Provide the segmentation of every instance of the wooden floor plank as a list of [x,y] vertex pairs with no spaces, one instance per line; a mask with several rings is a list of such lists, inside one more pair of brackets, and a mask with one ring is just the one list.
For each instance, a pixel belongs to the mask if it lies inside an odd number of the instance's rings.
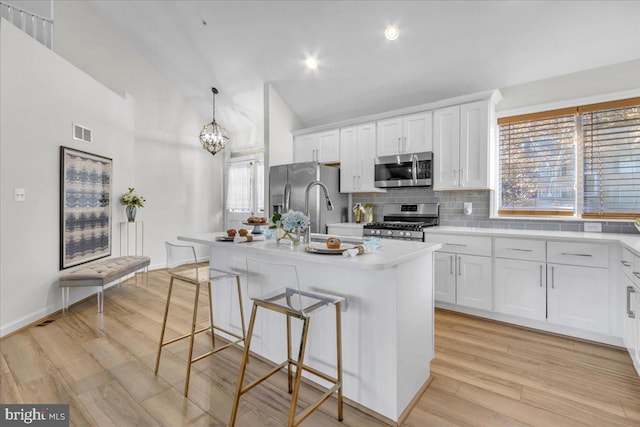
[[161,425],[153,419],[148,412],[141,407],[115,380],[102,385],[95,389],[79,395],[79,399],[91,414],[97,425],[106,427],[115,426],[156,426]]
[[439,416],[452,422],[470,426],[507,426],[514,427],[524,425],[516,420],[502,415],[501,412],[486,408],[479,404],[462,399],[455,395],[429,388],[418,402],[417,407]]
[[[0,400],[4,403],[70,403],[71,425],[227,425],[242,351],[234,347],[193,364],[189,398],[183,397],[188,341],[183,341],[164,348],[158,377],[153,374],[164,306],[169,281],[166,272],[159,270],[150,273],[148,284],[130,282],[107,290],[104,314],[97,313],[95,297],[74,305],[66,316],[52,316],[54,322],[25,330],[0,341]],[[625,352],[612,347],[526,329],[447,311],[435,310],[435,358],[432,364],[432,382],[404,423],[404,427],[441,426],[515,426],[527,424],[545,426],[623,426],[640,425],[640,380]],[[286,421],[290,396],[286,391],[286,373],[280,372],[242,397],[237,426],[282,426]],[[333,396],[305,421],[304,426],[375,426],[383,423],[349,405],[345,405],[345,420],[341,423],[336,420],[336,400]],[[181,284],[175,286],[166,339],[189,331],[194,291],[193,286]],[[299,411],[314,401],[322,393],[305,384],[300,391]],[[269,369],[269,365],[253,357],[248,367],[247,382]],[[202,333],[196,340],[195,351],[209,351],[210,337]],[[206,291],[200,301],[198,318],[204,323],[208,322]]]
[[560,415],[574,420],[586,426],[592,426],[596,427],[603,426],[638,426],[637,421],[628,418],[615,415],[608,412],[602,411],[592,406],[583,404],[538,390],[532,389],[528,387],[524,387],[521,399],[522,403],[534,406]]
[[522,402],[518,399],[512,399],[474,386],[470,384],[462,384],[456,393],[456,397],[466,402],[473,403],[479,406],[504,415],[525,424],[531,425],[550,426],[564,426],[568,427],[573,426],[580,427],[581,423],[553,412],[530,405]]
[[224,421],[219,419],[215,419],[174,388],[169,389],[142,402],[142,405],[155,420],[162,425],[167,426],[186,426],[223,425]]

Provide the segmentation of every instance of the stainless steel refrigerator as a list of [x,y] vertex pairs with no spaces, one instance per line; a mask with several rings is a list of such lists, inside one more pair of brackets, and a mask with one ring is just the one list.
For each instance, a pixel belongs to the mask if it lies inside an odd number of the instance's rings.
[[270,216],[277,212],[283,213],[289,210],[305,212],[305,192],[308,184],[316,180],[324,183],[327,187],[334,206],[334,211],[327,211],[324,194],[321,198],[321,190],[319,186],[314,186],[309,193],[309,212],[311,224],[311,232],[325,234],[327,230],[326,224],[346,222],[348,217],[347,212],[348,195],[339,193],[339,168],[322,165],[315,162],[305,162],[271,167],[269,173],[269,204]]

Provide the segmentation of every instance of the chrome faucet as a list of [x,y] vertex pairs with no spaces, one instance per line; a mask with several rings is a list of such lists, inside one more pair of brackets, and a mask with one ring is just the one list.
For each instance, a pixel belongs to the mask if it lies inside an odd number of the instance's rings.
[[[332,211],[334,208],[333,204],[329,195],[328,189],[325,184],[320,181],[312,181],[307,187],[305,193],[305,214],[310,220],[309,211],[309,193],[312,187],[316,186],[320,186],[323,190],[325,195],[326,203],[327,210]],[[304,239],[305,243],[310,243],[311,225],[310,223],[309,226],[306,230]]]

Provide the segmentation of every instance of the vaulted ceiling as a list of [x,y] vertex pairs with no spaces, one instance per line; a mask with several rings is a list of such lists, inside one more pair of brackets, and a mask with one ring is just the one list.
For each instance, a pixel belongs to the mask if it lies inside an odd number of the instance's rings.
[[[262,125],[263,112],[262,98],[264,82],[271,82],[290,107],[307,127],[495,88],[502,88],[640,58],[640,1],[237,1],[130,1],[95,1],[91,3],[149,62],[157,67],[205,115],[210,109],[212,85],[221,90],[216,100],[219,120],[233,130]],[[389,23],[400,27],[400,37],[395,41],[386,40],[382,32]],[[316,71],[305,69],[304,62],[308,56],[316,57],[319,65]]]

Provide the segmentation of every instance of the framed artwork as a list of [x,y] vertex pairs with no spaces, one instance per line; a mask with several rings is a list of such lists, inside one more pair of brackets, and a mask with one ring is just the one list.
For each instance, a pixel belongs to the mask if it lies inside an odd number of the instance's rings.
[[60,159],[61,163],[60,182],[61,207],[60,218],[60,270],[64,269],[111,255],[111,199],[112,159],[70,148],[61,146]]

